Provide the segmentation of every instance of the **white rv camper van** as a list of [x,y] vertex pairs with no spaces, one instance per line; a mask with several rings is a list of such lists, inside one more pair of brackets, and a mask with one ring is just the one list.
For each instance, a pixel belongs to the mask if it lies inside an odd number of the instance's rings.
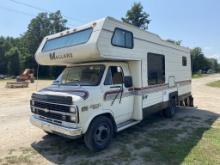
[[144,117],[154,112],[163,111],[166,117],[172,117],[175,113],[177,105],[193,106],[193,99],[191,95],[191,68],[190,49],[170,43],[163,40],[157,35],[137,28],[133,26],[119,21],[111,17],[107,17],[76,28],[67,30],[44,38],[35,55],[36,61],[41,65],[62,65],[66,67],[59,77],[48,87],[33,93],[31,100],[31,109],[32,113],[31,120],[32,124],[42,129],[46,132],[72,138],[83,136],[87,147],[94,151],[103,150],[111,141],[113,134],[136,124],[142,121]]

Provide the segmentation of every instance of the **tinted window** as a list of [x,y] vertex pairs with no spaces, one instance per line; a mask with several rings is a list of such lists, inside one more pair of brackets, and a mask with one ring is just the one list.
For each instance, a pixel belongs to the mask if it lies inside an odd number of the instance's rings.
[[148,67],[148,85],[162,84],[165,83],[165,57],[162,55],[150,53],[148,53],[147,61]]
[[107,72],[106,78],[104,84],[105,85],[109,85],[122,84],[123,82],[123,73],[121,67],[116,66],[113,66],[109,67],[109,68]]
[[184,55],[182,58],[182,64],[183,66],[187,66],[187,59]]
[[112,45],[126,48],[133,48],[133,34],[130,32],[122,29],[116,28],[113,35],[112,40]]
[[48,51],[65,47],[81,44],[86,43],[89,39],[92,32],[92,28],[90,28],[88,29],[73,33],[57,38],[46,41],[46,42],[42,50],[44,52]]

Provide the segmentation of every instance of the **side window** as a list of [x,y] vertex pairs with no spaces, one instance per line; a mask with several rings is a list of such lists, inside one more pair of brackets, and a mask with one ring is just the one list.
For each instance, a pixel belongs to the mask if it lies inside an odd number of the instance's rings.
[[113,34],[112,41],[111,40],[112,44],[112,45],[125,48],[129,48],[132,49],[133,47],[133,36],[132,32],[118,28],[115,28],[115,30]]
[[184,56],[182,56],[182,66],[187,66],[187,58]]
[[121,67],[117,66],[110,66],[107,72],[107,74],[105,80],[104,85],[109,85],[122,84],[123,82],[123,72]]
[[148,53],[147,59],[148,71],[148,85],[162,84],[165,83],[165,59],[164,55],[155,54],[151,53]]

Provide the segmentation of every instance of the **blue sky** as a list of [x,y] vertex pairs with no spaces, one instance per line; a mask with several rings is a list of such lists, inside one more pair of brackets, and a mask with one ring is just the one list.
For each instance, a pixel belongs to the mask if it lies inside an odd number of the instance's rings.
[[[146,12],[150,14],[150,18],[152,21],[149,26],[149,31],[159,34],[164,39],[182,40],[182,45],[193,48],[197,46],[201,47],[207,56],[216,58],[220,61],[220,1],[218,0],[164,0],[140,0]],[[69,24],[76,26],[107,16],[111,16],[119,19],[122,17],[135,1],[131,0],[64,0],[14,0],[14,1],[26,3],[48,11],[53,11],[60,10],[64,16],[71,17],[68,21]],[[33,17],[37,15],[40,11],[32,8],[14,3],[13,0],[0,0],[0,35],[7,36],[12,36],[16,37],[19,36],[26,31],[28,24]],[[23,12],[23,14],[15,12],[14,10]]]

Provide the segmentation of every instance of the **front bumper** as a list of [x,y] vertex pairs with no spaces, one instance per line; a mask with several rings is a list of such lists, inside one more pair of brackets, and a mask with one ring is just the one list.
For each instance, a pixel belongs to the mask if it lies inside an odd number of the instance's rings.
[[30,121],[33,125],[42,129],[45,131],[56,134],[66,137],[74,139],[80,137],[82,134],[82,129],[80,128],[69,128],[57,125],[50,123],[47,122],[36,118],[33,116],[31,116]]

